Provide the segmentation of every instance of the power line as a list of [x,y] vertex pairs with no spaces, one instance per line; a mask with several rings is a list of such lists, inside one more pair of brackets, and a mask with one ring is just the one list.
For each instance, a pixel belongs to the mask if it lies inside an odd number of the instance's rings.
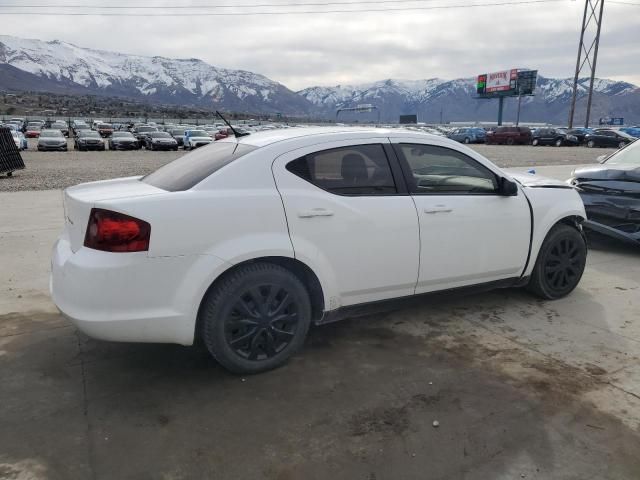
[[[207,16],[246,16],[279,15],[316,14],[341,13],[357,13],[411,11],[440,10],[470,8],[502,6],[512,6],[536,4],[565,2],[568,0],[525,0],[523,1],[512,1],[497,3],[466,4],[435,6],[417,7],[408,7],[389,9],[361,9],[339,10],[284,11],[242,12],[204,12],[198,13],[198,17]],[[194,17],[194,13],[137,13],[121,12],[115,13],[107,12],[31,12],[1,12],[0,15],[56,16],[98,16],[102,17],[117,16],[142,17],[184,17],[182,16]],[[238,5],[237,8],[242,8],[242,5]]]
[[368,4],[419,3],[439,1],[441,0],[357,0],[344,2],[338,1],[333,1],[317,3],[268,3],[246,4],[216,5],[190,5],[180,6],[170,5],[166,6],[162,5],[126,6],[109,5],[105,6],[79,5],[59,5],[45,4],[36,5],[24,4],[0,5],[0,9],[9,8],[70,8],[85,9],[108,10],[140,10],[145,9],[168,10],[183,10],[187,8],[209,9],[224,8],[268,7],[281,7],[288,6],[297,7],[316,6],[339,5],[347,6],[351,5]]

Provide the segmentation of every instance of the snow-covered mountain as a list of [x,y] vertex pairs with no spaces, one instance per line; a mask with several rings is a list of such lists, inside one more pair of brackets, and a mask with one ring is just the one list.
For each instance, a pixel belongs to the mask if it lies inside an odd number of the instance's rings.
[[[247,71],[218,68],[197,59],[174,59],[133,55],[90,49],[59,41],[46,42],[0,35],[0,90],[23,90],[59,93],[79,93],[118,96],[147,101],[216,108],[241,112],[270,113],[333,118],[337,108],[367,103],[377,106],[384,122],[397,121],[400,114],[418,114],[419,120],[428,122],[451,121],[496,120],[497,102],[475,99],[475,78],[411,80],[388,79],[360,85],[340,85],[333,87],[312,87],[296,92],[262,75]],[[555,79],[538,76],[536,96],[523,98],[522,121],[566,123],[573,79]],[[593,118],[600,116],[621,116],[634,123],[640,123],[640,88],[628,83],[599,78],[595,83]],[[589,79],[581,79],[577,115],[583,114]],[[505,117],[507,121],[515,118],[516,101],[509,98],[506,102]]]
[[242,70],[232,70],[215,67],[197,59],[171,59],[163,57],[148,57],[84,48],[65,42],[55,41],[45,42],[37,40],[0,35],[0,64],[6,64],[25,73],[25,77],[35,76],[46,81],[83,89],[90,93],[127,96],[133,98],[144,98],[151,101],[217,107],[239,111],[262,112],[280,112],[305,114],[310,106],[305,100],[282,85],[262,75]]
[[[439,121],[441,113],[444,121],[485,120],[495,120],[496,102],[475,99],[475,78],[449,80],[435,79],[411,81],[389,79],[360,85],[340,85],[333,87],[311,87],[297,92],[327,114],[339,108],[361,104],[372,104],[379,107],[384,121],[396,120],[400,114],[417,114],[422,121]],[[527,121],[545,121],[560,123],[565,122],[573,86],[573,79],[555,79],[538,76],[536,96],[523,98],[522,116]],[[605,79],[598,79],[594,82],[595,114],[605,116],[625,116],[615,110],[629,98],[636,107],[625,110],[630,121],[640,121],[640,106],[635,99],[640,95],[640,89],[632,84]],[[579,106],[588,92],[589,78],[579,79]],[[515,106],[515,101],[507,100],[506,115],[512,114]]]

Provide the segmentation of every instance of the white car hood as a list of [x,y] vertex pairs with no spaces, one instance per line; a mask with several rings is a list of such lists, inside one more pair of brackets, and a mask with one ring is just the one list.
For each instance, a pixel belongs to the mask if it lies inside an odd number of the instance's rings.
[[560,187],[567,188],[567,184],[565,182],[558,180],[549,178],[535,174],[525,173],[508,173],[512,178],[522,185],[526,187],[540,188],[541,187]]

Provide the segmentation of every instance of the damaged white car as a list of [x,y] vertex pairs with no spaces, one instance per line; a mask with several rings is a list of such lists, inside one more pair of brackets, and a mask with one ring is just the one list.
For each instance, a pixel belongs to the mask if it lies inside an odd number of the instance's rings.
[[66,225],[53,251],[51,288],[54,302],[81,330],[98,339],[132,342],[164,342],[188,345],[200,338],[220,364],[235,372],[257,372],[280,366],[302,345],[310,325],[330,322],[363,311],[363,306],[383,307],[387,301],[447,290],[522,286],[549,300],[569,294],[580,281],[588,252],[581,227],[586,214],[578,193],[568,185],[530,175],[509,175],[469,148],[446,138],[399,130],[324,127],[267,131],[240,138],[228,138],[194,151],[146,176],[95,182],[68,188],[64,196]]

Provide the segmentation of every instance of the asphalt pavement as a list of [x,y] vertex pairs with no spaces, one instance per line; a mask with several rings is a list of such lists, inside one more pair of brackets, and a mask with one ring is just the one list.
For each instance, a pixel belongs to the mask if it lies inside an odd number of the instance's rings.
[[[521,290],[511,289],[477,295],[426,300],[390,313],[352,319],[313,329],[303,350],[284,368],[256,376],[236,377],[221,369],[201,347],[107,343],[87,339],[57,312],[48,295],[50,249],[63,223],[60,190],[0,192],[0,410],[0,478],[7,479],[346,479],[380,480],[387,479],[640,479],[640,302],[640,250],[593,237],[586,272],[578,289],[568,297],[554,302],[541,301]],[[537,167],[537,174],[566,178],[573,166]]]

